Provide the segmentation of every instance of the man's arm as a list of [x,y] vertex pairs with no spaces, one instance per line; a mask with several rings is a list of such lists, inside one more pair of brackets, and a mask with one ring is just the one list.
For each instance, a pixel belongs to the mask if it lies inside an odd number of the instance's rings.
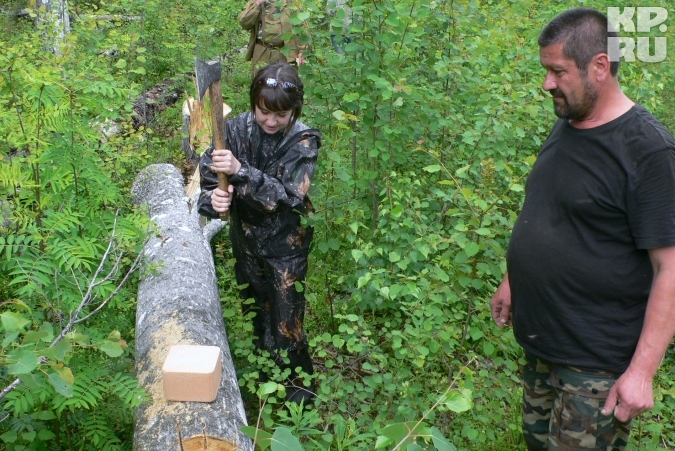
[[634,355],[626,372],[619,378],[611,389],[603,409],[603,414],[608,414],[613,411],[618,420],[624,422],[652,408],[654,404],[652,382],[661,361],[675,333],[675,246],[648,250],[654,272],[654,276],[648,302],[642,331]]
[[259,19],[261,11],[261,6],[264,0],[249,0],[246,5],[244,9],[238,16],[238,20],[242,28],[246,30],[250,30],[255,27]]
[[498,327],[502,328],[506,325],[511,325],[511,294],[510,285],[507,272],[492,298],[491,301],[491,310],[492,316]]

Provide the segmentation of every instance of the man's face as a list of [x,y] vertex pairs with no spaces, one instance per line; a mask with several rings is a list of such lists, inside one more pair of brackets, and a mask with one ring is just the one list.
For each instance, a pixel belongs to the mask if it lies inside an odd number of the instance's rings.
[[563,54],[563,43],[540,48],[540,62],[547,71],[542,87],[553,96],[554,112],[558,117],[573,120],[584,120],[590,115],[594,108],[599,94],[586,74],[578,69],[573,59],[566,58]]

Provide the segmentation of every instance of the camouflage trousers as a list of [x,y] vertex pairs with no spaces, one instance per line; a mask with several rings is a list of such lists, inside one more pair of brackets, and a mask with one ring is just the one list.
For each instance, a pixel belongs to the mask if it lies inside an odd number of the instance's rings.
[[588,372],[569,367],[557,365],[526,353],[527,362],[524,371],[523,414],[523,429],[524,437],[529,449],[545,449],[559,451],[593,450],[612,451],[625,451],[630,433],[630,421],[626,423],[619,422],[612,414],[602,416],[601,412],[610,389],[618,376],[610,373]]
[[[266,258],[255,257],[235,249],[235,275],[239,285],[248,284],[240,293],[242,299],[255,299],[253,304],[243,304],[243,313],[254,312],[253,326],[256,348],[268,351],[282,370],[287,368],[291,370],[290,381],[297,377],[296,368],[300,367],[306,374],[313,375],[313,366],[308,347],[308,340],[303,329],[303,325],[306,302],[303,291],[297,291],[295,281],[304,284],[307,268],[307,256],[303,253],[288,257]],[[286,350],[289,363],[285,363],[280,354],[280,350]]]

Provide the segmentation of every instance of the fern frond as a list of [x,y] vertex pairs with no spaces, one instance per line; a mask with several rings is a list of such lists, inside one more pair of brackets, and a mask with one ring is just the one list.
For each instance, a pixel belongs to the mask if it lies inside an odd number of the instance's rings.
[[120,449],[121,443],[120,439],[116,436],[115,432],[108,423],[106,416],[94,411],[89,412],[85,412],[81,417],[79,424],[78,438],[77,442],[78,448],[85,449],[93,449],[111,451]]
[[133,408],[137,407],[144,402],[148,402],[150,399],[149,395],[143,388],[139,386],[138,381],[133,377],[129,375],[121,373],[118,373],[113,375],[112,379],[115,395],[128,406]]
[[0,160],[0,186],[13,189],[21,186],[27,177],[24,173],[25,167],[20,164],[20,162],[14,161],[8,161]]

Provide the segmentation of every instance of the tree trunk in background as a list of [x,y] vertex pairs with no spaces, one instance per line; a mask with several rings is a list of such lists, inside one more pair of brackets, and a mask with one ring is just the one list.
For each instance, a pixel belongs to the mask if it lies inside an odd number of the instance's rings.
[[[138,174],[132,189],[133,203],[150,205],[150,217],[158,226],[157,233],[144,248],[145,268],[139,288],[136,323],[136,375],[140,383],[152,396],[152,403],[142,405],[137,412],[133,447],[137,451],[198,450],[253,450],[252,442],[239,428],[247,424],[243,404],[226,336],[212,254],[209,240],[224,224],[219,220],[213,221],[202,231],[198,224],[198,215],[194,208],[190,214],[188,199],[185,193],[182,174],[170,164],[150,165]],[[216,400],[211,403],[187,402],[169,402],[164,399],[161,369],[170,347],[175,344],[188,344],[218,346],[222,351],[222,379]]]
[[[70,31],[70,21],[68,11],[68,4],[67,0],[38,0],[36,5],[38,12],[36,23],[48,23],[47,30],[53,30],[43,36],[43,46],[57,55],[61,54],[61,45],[65,42],[65,37]],[[44,7],[44,11],[40,10]]]

